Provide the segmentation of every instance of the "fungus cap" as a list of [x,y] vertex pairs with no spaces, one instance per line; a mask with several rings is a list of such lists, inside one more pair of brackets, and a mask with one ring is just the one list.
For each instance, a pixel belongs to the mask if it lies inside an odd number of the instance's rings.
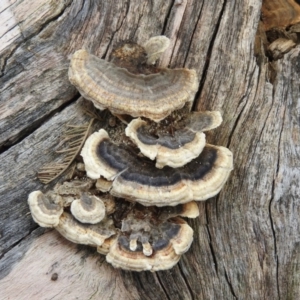
[[[116,171],[108,165],[105,167],[100,160],[96,160],[97,154],[96,152],[98,144],[109,139],[108,133],[104,129],[100,129],[98,132],[94,132],[86,141],[81,151],[81,155],[83,158],[87,175],[89,177],[93,179],[99,179],[101,175],[108,180],[113,180],[116,175]],[[101,168],[101,174],[97,171]]]
[[[114,196],[134,200],[144,205],[149,206],[153,205],[160,206],[171,206],[189,202],[193,200],[201,201],[212,197],[218,193],[226,181],[230,172],[233,168],[232,155],[231,151],[224,147],[211,145],[207,144],[199,156],[183,167],[175,169],[168,167],[161,169],[157,169],[152,161],[147,159],[134,156],[128,148],[116,145],[110,141],[106,132],[102,129],[97,133],[95,133],[88,138],[85,146],[82,152],[90,153],[89,157],[83,156],[84,161],[92,168],[88,174],[92,174],[96,178],[103,176],[110,180],[113,179],[112,188],[109,192]],[[85,150],[86,147],[90,149]]]
[[76,220],[71,214],[65,212],[61,215],[59,223],[55,228],[60,234],[70,241],[79,244],[83,244],[93,246],[101,246],[106,239],[116,233],[112,228],[108,220],[104,220],[96,225],[83,224]]
[[154,64],[156,61],[167,48],[169,47],[170,43],[170,39],[165,36],[157,36],[150,38],[143,46],[147,54],[147,64]]
[[194,132],[186,128],[177,131],[173,134],[160,134],[159,137],[155,137],[148,132],[147,123],[139,118],[133,120],[127,127],[125,133],[138,147],[143,155],[144,155],[152,160],[156,159],[156,168],[162,168],[167,165],[173,168],[177,168],[183,166],[198,156],[202,151],[206,143],[205,134],[201,132]]
[[91,100],[96,107],[101,110],[108,108],[113,114],[127,114],[136,117],[142,116],[153,120],[157,122],[163,119],[173,111],[179,109],[184,106],[188,101],[191,105],[198,87],[198,79],[195,71],[187,69],[163,69],[156,73],[148,75],[130,73],[126,69],[118,67],[114,64],[101,59],[82,49],[75,52],[72,57],[69,69],[69,80],[79,91],[84,98]]
[[83,193],[79,199],[74,200],[71,204],[71,212],[74,217],[79,221],[83,223],[94,224],[95,224],[101,221],[105,216],[105,206],[103,202],[100,198],[93,195],[90,195],[86,193]]
[[171,223],[167,222],[162,224],[161,229],[163,233],[161,237],[161,232],[157,234],[157,236],[152,237],[153,239],[152,244],[143,240],[138,244],[136,244],[136,240],[130,239],[125,235],[120,234],[118,238],[113,241],[105,259],[115,267],[133,271],[141,271],[148,270],[152,271],[165,270],[173,267],[179,260],[181,255],[188,250],[193,240],[193,230],[187,223],[179,218],[174,218]]
[[199,216],[199,209],[197,203],[194,201],[192,201],[187,203],[174,206],[168,206],[160,207],[160,212],[159,210],[158,218],[161,220],[165,220],[178,216],[190,218],[195,218]]
[[43,194],[41,191],[34,191],[29,194],[28,201],[29,207],[33,218],[36,223],[42,227],[54,227],[58,225],[60,216],[63,212],[63,208],[62,201],[61,197],[57,195],[51,195],[53,196]]
[[223,120],[220,112],[218,111],[202,111],[198,112],[192,112],[188,115],[186,123],[186,127],[193,131],[193,132],[206,131],[211,130],[217,127],[221,124]]

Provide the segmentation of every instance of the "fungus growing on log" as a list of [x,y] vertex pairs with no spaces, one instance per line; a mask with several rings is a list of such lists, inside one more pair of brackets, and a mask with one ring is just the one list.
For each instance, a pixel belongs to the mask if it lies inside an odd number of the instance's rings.
[[154,131],[152,127],[155,127],[150,123],[139,118],[131,121],[128,125],[125,131],[126,134],[137,146],[140,149],[141,153],[152,160],[156,159],[156,168],[162,168],[167,165],[173,168],[177,168],[183,166],[198,156],[202,151],[206,143],[205,134],[201,131],[206,131],[215,128],[221,124],[222,118],[219,112],[211,111],[196,113],[190,113],[184,121],[179,122],[176,128],[172,123],[174,129],[171,131],[166,128],[159,128],[155,130],[155,134],[150,133]]
[[222,121],[221,115],[218,111],[190,112],[191,105],[198,86],[198,80],[194,70],[182,69],[161,69],[153,65],[162,53],[168,47],[169,41],[166,37],[160,36],[151,39],[142,46],[130,41],[122,42],[112,53],[110,62],[100,59],[83,50],[79,50],[73,54],[69,70],[69,78],[83,96],[92,101],[95,107],[101,110],[107,109],[125,123],[127,127],[115,118],[105,127],[110,132],[110,136],[103,128],[89,136],[82,147],[81,154],[84,164],[79,163],[75,175],[67,181],[58,184],[44,195],[40,190],[30,194],[28,201],[34,220],[42,227],[53,227],[66,238],[75,243],[97,247],[97,251],[106,256],[106,260],[115,267],[135,271],[151,271],[164,270],[173,267],[190,247],[193,240],[193,230],[181,217],[196,218],[200,214],[196,201],[205,200],[216,195],[225,183],[233,167],[232,154],[228,148],[206,144],[204,132],[218,127]]
[[[68,209],[61,210],[58,219],[58,223],[54,226],[57,231],[67,239],[74,243],[87,245],[97,247],[97,251],[102,254],[107,255],[106,260],[114,266],[129,270],[141,271],[146,270],[156,271],[170,268],[176,264],[180,258],[180,256],[188,250],[193,240],[193,229],[183,220],[179,216],[194,218],[200,214],[196,203],[192,202],[172,207],[165,206],[160,208],[155,206],[145,207],[137,203],[133,203],[119,199],[113,212],[108,217],[108,213],[104,212],[104,216],[101,220],[97,222],[92,218],[86,222],[79,221],[72,207],[77,200],[74,200],[71,205],[71,214]],[[47,216],[39,223],[44,227],[48,227]],[[54,193],[51,195],[59,197],[59,195]],[[90,198],[97,197],[94,195],[90,195]],[[96,189],[91,191],[98,193]],[[32,205],[31,200],[28,204]],[[46,196],[39,192],[45,198]]]
[[150,38],[143,46],[147,54],[147,64],[154,64],[156,61],[161,55],[169,46],[170,44],[170,40],[165,36],[157,36]]
[[133,156],[131,151],[127,148],[118,146],[111,142],[106,131],[101,128],[99,131],[92,134],[87,140],[82,150],[81,154],[86,165],[87,175],[95,179],[101,176],[113,181],[110,193],[115,196],[133,200],[147,206],[155,205],[159,206],[174,205],[189,202],[193,200],[205,200],[219,193],[229,174],[233,167],[232,154],[227,148],[219,146],[207,145],[199,156],[183,167],[175,169],[168,167],[161,169],[156,168],[152,161],[135,156]]
[[98,197],[91,195],[86,194],[88,193],[83,193],[79,199],[74,200],[71,204],[71,210],[72,214],[76,219],[82,223],[96,224],[97,223],[101,221],[105,216],[105,206],[102,200]]
[[158,122],[166,117],[174,110],[182,108],[186,102],[192,103],[195,94],[198,88],[198,79],[195,71],[187,69],[163,69],[156,73],[147,75],[141,74],[134,74],[123,68],[117,67],[113,62],[108,62],[93,55],[84,50],[78,50],[74,54],[71,60],[69,71],[69,78],[71,82],[78,90],[84,98],[92,101],[96,108],[103,110],[107,108],[114,114],[127,114],[136,117],[142,116]]
[[89,224],[84,224],[76,220],[70,213],[64,212],[61,216],[59,220],[59,224],[55,228],[60,234],[70,241],[75,243],[88,245],[95,246],[101,246],[106,239],[115,234],[115,230],[112,227],[111,221],[106,219],[99,223],[91,225]]
[[30,193],[28,198],[28,202],[32,217],[33,217],[34,221],[42,227],[56,227],[59,223],[59,219],[63,211],[62,199],[58,194],[53,197],[44,195],[41,191],[35,191]]
[[[148,270],[152,271],[165,270],[173,267],[179,260],[181,255],[185,253],[189,248],[193,240],[193,230],[187,223],[180,219],[175,219],[173,223],[165,223],[157,229],[155,236],[153,233],[153,241],[151,246],[147,239],[142,236],[137,235],[131,240],[124,235],[120,235],[117,239],[114,240],[105,259],[115,267],[133,271],[141,271]],[[137,245],[136,240],[138,237],[141,241],[141,245]],[[133,240],[136,243],[132,243]]]
[[[115,239],[111,240],[106,259],[113,266],[129,270],[138,271],[149,270],[153,271],[167,269],[175,265],[178,261],[181,255],[189,249],[193,239],[193,230],[186,222],[177,216],[182,215],[186,215],[189,217],[197,217],[199,213],[197,205],[194,202],[183,205],[178,205],[176,208],[172,207],[145,207],[138,204],[131,206],[125,202],[119,208],[119,212],[122,212],[122,219],[115,223],[121,227],[119,232]],[[118,211],[116,211],[116,218],[118,221]],[[100,247],[98,251],[103,251],[103,247]]]

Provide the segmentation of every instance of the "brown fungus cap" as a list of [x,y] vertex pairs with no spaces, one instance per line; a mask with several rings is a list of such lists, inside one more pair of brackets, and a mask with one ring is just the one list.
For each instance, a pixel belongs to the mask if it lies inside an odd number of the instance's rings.
[[[108,165],[104,165],[101,160],[94,159],[97,157],[97,150],[98,144],[104,141],[109,141],[109,137],[107,132],[103,129],[101,129],[97,132],[94,132],[86,141],[83,148],[82,147],[81,155],[83,158],[87,175],[89,178],[96,179],[100,178],[100,175],[109,180],[113,180],[117,173],[116,169]],[[101,174],[100,174],[98,170],[101,170]]]
[[211,130],[217,127],[223,122],[221,114],[219,111],[202,111],[200,112],[191,112],[188,116],[186,122],[186,127],[190,129],[190,130],[194,132],[205,131]]
[[83,193],[79,199],[74,200],[71,204],[71,212],[74,217],[79,221],[83,223],[94,224],[95,224],[101,221],[105,216],[106,215],[105,206],[103,202],[100,198],[93,195],[90,195],[86,193]]
[[93,55],[82,49],[75,52],[71,60],[69,71],[69,79],[73,85],[77,88],[84,98],[91,100],[98,109],[102,110],[108,108],[113,114],[127,114],[136,117],[142,116],[148,118],[157,122],[163,119],[173,111],[182,108],[186,102],[192,103],[195,94],[198,88],[198,79],[195,71],[187,69],[163,69],[156,73],[148,75],[140,74],[134,74],[123,68],[118,67],[113,63],[101,59]]
[[231,151],[224,147],[209,145],[207,144],[200,155],[185,166],[175,169],[168,167],[161,169],[157,169],[152,161],[147,159],[134,156],[130,150],[124,146],[118,146],[110,141],[105,130],[101,130],[91,135],[84,146],[81,154],[86,165],[87,175],[96,178],[103,176],[110,180],[114,179],[110,193],[115,196],[137,201],[142,204],[148,206],[154,205],[158,206],[175,205],[189,202],[193,200],[202,201],[214,196],[219,192],[226,181],[233,167],[232,155]]
[[180,204],[176,206],[167,206],[161,207],[159,208],[158,219],[161,220],[167,220],[174,217],[179,216],[190,218],[195,218],[199,216],[199,209],[197,204],[194,200],[190,202],[184,204]]
[[186,222],[179,218],[175,218],[169,222],[165,222],[151,230],[149,235],[145,234],[132,234],[129,236],[123,233],[119,234],[118,238],[113,241],[105,259],[115,267],[133,271],[141,271],[148,270],[152,271],[165,270],[173,267],[179,260],[181,255],[188,250],[193,240],[193,230]]
[[34,221],[42,227],[54,227],[58,225],[60,216],[63,212],[63,208],[62,199],[59,195],[46,195],[39,191],[34,191],[29,194],[28,201],[29,207]]
[[59,223],[55,228],[60,234],[70,241],[78,244],[82,244],[94,246],[101,246],[107,238],[115,234],[115,230],[110,219],[105,219],[101,222],[94,225],[84,224],[76,220],[71,214],[65,212],[61,215]]
[[177,168],[183,166],[198,156],[202,151],[206,143],[205,134],[201,132],[194,132],[186,128],[175,131],[174,134],[168,133],[160,133],[158,137],[150,134],[148,129],[147,122],[139,118],[134,120],[126,127],[126,134],[138,147],[143,155],[144,155],[152,160],[156,159],[156,168],[162,168],[167,165],[173,168]]
[[138,271],[149,270],[154,271],[168,269],[175,265],[178,261],[181,254],[185,253],[189,248],[193,239],[193,231],[185,221],[177,216],[197,217],[199,213],[197,204],[194,202],[183,204],[173,207],[168,206],[164,207],[158,207],[154,206],[148,207],[143,206],[137,203],[132,203],[119,199],[117,207],[113,217],[115,224],[119,229],[117,235],[105,241],[97,250],[103,254],[107,254],[107,261],[111,263],[116,267],[128,270]]
[[170,43],[170,39],[165,36],[157,36],[150,38],[143,46],[147,54],[147,64],[154,64],[156,61],[167,48],[169,47]]

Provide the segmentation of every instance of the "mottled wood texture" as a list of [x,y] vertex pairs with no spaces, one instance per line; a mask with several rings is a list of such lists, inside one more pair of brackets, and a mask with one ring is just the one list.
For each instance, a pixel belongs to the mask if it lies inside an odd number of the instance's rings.
[[[261,0],[225,0],[107,1],[102,0],[24,1],[2,0],[0,4],[0,55],[1,59],[0,96],[0,163],[0,299],[222,299],[300,299],[300,210],[299,187],[300,163],[299,135],[300,91],[299,87],[300,65],[300,48],[298,44],[277,60],[269,59],[265,52],[269,42],[264,30],[264,24],[260,24]],[[89,120],[78,103],[79,94],[67,79],[68,56],[82,47],[103,58],[107,58],[112,49],[120,40],[129,39],[143,43],[150,37],[163,33],[171,38],[171,49],[162,57],[161,64],[176,67],[184,66],[196,69],[200,79],[200,88],[195,105],[196,109],[220,110],[224,118],[223,125],[208,135],[209,142],[228,147],[234,154],[234,170],[227,184],[218,196],[200,204],[200,218],[189,222],[195,230],[195,240],[190,250],[172,270],[154,273],[138,273],[115,270],[93,249],[77,246],[60,237],[55,231],[41,229],[32,221],[27,204],[27,196],[30,191],[46,188],[36,180],[36,172],[40,166],[56,157],[54,150],[66,123],[81,124]],[[298,1],[282,1],[295,5],[299,11]],[[53,273],[59,274],[56,281],[50,280]],[[267,6],[271,1],[264,1],[264,10]]]

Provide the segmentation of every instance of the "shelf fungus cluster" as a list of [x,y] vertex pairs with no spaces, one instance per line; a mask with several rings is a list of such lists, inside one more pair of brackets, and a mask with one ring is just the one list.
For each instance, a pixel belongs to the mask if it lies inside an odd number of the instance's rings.
[[214,196],[219,192],[226,181],[233,167],[232,154],[226,147],[207,144],[204,132],[218,127],[223,119],[218,111],[191,112],[191,105],[198,87],[198,79],[194,70],[158,68],[154,63],[169,44],[167,37],[153,37],[143,46],[130,42],[123,42],[113,51],[109,62],[96,57],[84,50],[78,50],[72,57],[69,72],[70,81],[86,99],[91,100],[96,108],[102,110],[106,109],[121,120],[113,125],[123,129],[119,135],[109,126],[96,131],[88,137],[81,151],[84,167],[79,162],[76,174],[72,179],[56,185],[53,190],[44,193],[37,191],[30,193],[28,201],[33,218],[40,226],[55,228],[59,233],[72,242],[96,247],[99,253],[106,255],[106,260],[115,267],[127,270],[140,271],[147,270],[154,271],[168,269],[174,266],[189,248],[193,240],[193,230],[183,218],[196,218],[199,214],[197,201],[202,201]]

